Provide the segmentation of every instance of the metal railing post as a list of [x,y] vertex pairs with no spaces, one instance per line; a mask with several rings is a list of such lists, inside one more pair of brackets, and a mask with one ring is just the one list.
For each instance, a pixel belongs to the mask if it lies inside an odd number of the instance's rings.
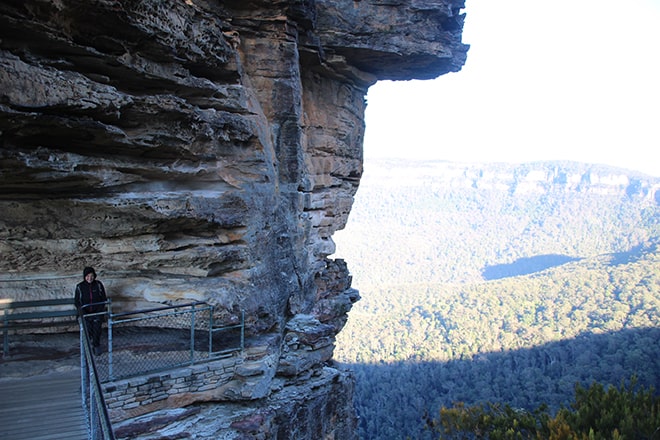
[[240,347],[242,351],[244,348],[244,340],[245,338],[244,333],[245,335],[244,316],[245,312],[243,311],[241,311],[241,322],[240,341]]
[[[138,375],[190,365],[244,349],[246,336],[245,329],[245,312],[240,310],[239,323],[214,329],[213,305],[201,302],[187,304],[118,313],[110,313],[107,320],[108,342],[107,357],[103,355],[104,381],[112,381]],[[153,348],[151,354],[139,358],[131,355],[131,338],[137,337],[140,345],[147,344],[146,339],[154,331],[154,337],[162,338],[160,328],[165,335],[169,331],[176,332],[177,338],[168,341],[152,340]],[[197,352],[197,323],[201,331],[208,330],[207,350],[202,347],[204,336],[199,340],[201,352]],[[142,333],[122,332],[129,327],[139,329],[149,329]],[[185,346],[185,335],[187,330],[189,347]],[[118,343],[118,349],[115,354],[114,343]],[[164,351],[161,356],[156,356],[160,350]],[[119,334],[114,335],[115,329]],[[218,352],[213,351],[217,346]],[[114,364],[115,357],[118,362]],[[209,315],[199,315],[204,313]]]
[[92,379],[89,382],[89,387],[88,392],[90,397],[89,399],[90,403],[89,416],[90,438],[95,439],[99,438],[98,436],[96,422],[97,418],[99,417],[97,413],[98,410],[95,405],[92,401],[94,394],[94,385]]
[[81,377],[81,385],[83,405],[87,414],[88,403],[88,399],[86,394],[88,373],[89,374],[86,361],[85,360],[85,338],[85,334],[84,332],[82,318],[79,323],[80,331],[80,349],[81,357],[80,355]]
[[209,311],[209,320],[208,333],[209,337],[208,346],[208,358],[210,359],[212,355],[213,351],[212,352],[213,336],[213,307],[212,305]]
[[4,332],[3,330],[4,335],[3,352],[3,356],[7,356],[8,355],[9,345],[8,322],[8,309],[5,309],[4,312]]
[[194,343],[195,335],[194,337],[195,331],[195,317],[196,313],[195,304],[193,303],[191,308],[192,308],[191,324],[190,343],[190,361],[191,365],[194,364]]
[[108,316],[107,314],[108,322],[108,376],[110,380],[114,380],[113,363],[113,321],[111,309],[111,304],[109,301],[108,306]]

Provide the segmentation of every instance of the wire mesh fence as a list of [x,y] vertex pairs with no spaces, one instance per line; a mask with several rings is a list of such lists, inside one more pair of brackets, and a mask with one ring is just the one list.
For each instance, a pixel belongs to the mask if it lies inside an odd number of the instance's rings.
[[244,323],[242,315],[240,325],[213,327],[213,307],[205,303],[193,303],[184,305],[117,314],[107,313],[107,349],[94,357],[99,376],[102,382],[126,378],[170,369],[206,361],[243,348]]

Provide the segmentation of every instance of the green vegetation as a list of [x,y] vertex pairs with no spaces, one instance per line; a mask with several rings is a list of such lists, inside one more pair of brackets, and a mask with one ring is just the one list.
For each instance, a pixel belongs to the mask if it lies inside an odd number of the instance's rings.
[[622,383],[619,389],[613,386],[606,389],[600,384],[593,384],[587,388],[576,386],[575,399],[570,408],[561,408],[554,417],[543,406],[533,411],[512,408],[508,405],[491,404],[470,406],[459,404],[452,408],[441,408],[438,417],[427,421],[427,428],[439,439],[459,439],[474,438],[496,440],[540,439],[555,440],[636,440],[660,438],[660,398],[654,394],[654,388],[636,390],[634,377],[628,388]]
[[[643,387],[660,386],[660,210],[656,200],[644,190],[659,179],[640,179],[618,189],[596,185],[595,170],[585,171],[586,165],[564,164],[539,164],[516,167],[500,165],[459,170],[440,164],[441,176],[432,164],[376,163],[370,178],[368,168],[346,230],[337,236],[338,256],[347,260],[363,299],[355,305],[345,329],[339,334],[335,358],[353,368],[357,377],[355,405],[360,416],[360,436],[365,439],[432,439],[432,432],[423,430],[423,414],[433,414],[458,402],[496,408],[520,408],[530,412],[545,403],[550,415],[569,404],[577,384],[617,384],[635,374]],[[567,186],[561,175],[587,174],[579,188]],[[540,169],[548,179],[524,186],[528,175]]]

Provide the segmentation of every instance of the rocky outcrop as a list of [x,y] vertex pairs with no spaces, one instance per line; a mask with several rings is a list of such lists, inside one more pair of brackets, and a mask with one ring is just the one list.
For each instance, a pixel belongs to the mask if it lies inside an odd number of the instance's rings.
[[[85,265],[94,265],[119,310],[199,300],[214,304],[218,321],[232,321],[245,310],[248,337],[269,341],[262,357],[276,360],[263,375],[267,389],[280,390],[246,398],[262,409],[249,420],[264,422],[256,428],[225,427],[231,438],[332,438],[337,425],[350,432],[350,400],[315,411],[332,389],[342,387],[350,394],[350,380],[337,380],[337,374],[315,374],[331,361],[333,341],[358,293],[351,289],[347,265],[328,258],[334,251],[332,233],[344,227],[362,173],[365,91],[378,79],[430,78],[462,68],[467,48],[461,42],[463,0],[350,1],[300,0],[130,0],[10,0],[0,3],[0,271],[0,297],[20,300],[69,296]],[[276,403],[264,409],[264,400],[287,394],[288,386],[310,389],[313,381],[316,398],[298,400],[311,417],[290,419],[290,423],[311,423],[305,429],[281,424],[296,408]]]

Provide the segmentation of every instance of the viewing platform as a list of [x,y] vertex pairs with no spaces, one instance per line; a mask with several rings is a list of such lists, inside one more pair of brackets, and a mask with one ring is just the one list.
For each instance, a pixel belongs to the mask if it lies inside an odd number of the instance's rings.
[[[52,333],[50,321],[39,329],[34,325],[5,330],[3,355],[0,364],[0,439],[113,439],[111,424],[168,405],[168,398],[176,395],[191,396],[195,399],[205,399],[221,385],[231,380],[242,358],[231,355],[242,351],[244,342],[244,323],[242,314],[239,323],[221,327],[213,326],[212,308],[202,302],[115,314],[105,312],[93,314],[103,316],[106,323],[100,351],[93,356],[82,330],[75,332]],[[14,316],[32,318],[32,314],[22,313]]]
[[15,440],[54,440],[58,439],[67,440],[88,440],[88,427],[84,410],[82,404],[81,381],[79,369],[71,372],[42,374],[37,376],[9,379],[0,379],[0,438]]
[[81,387],[79,336],[77,332],[56,334],[18,335],[13,337],[13,350],[9,356],[3,356],[0,360],[0,427],[0,439],[22,440],[57,439],[88,439],[88,427],[83,406]]

